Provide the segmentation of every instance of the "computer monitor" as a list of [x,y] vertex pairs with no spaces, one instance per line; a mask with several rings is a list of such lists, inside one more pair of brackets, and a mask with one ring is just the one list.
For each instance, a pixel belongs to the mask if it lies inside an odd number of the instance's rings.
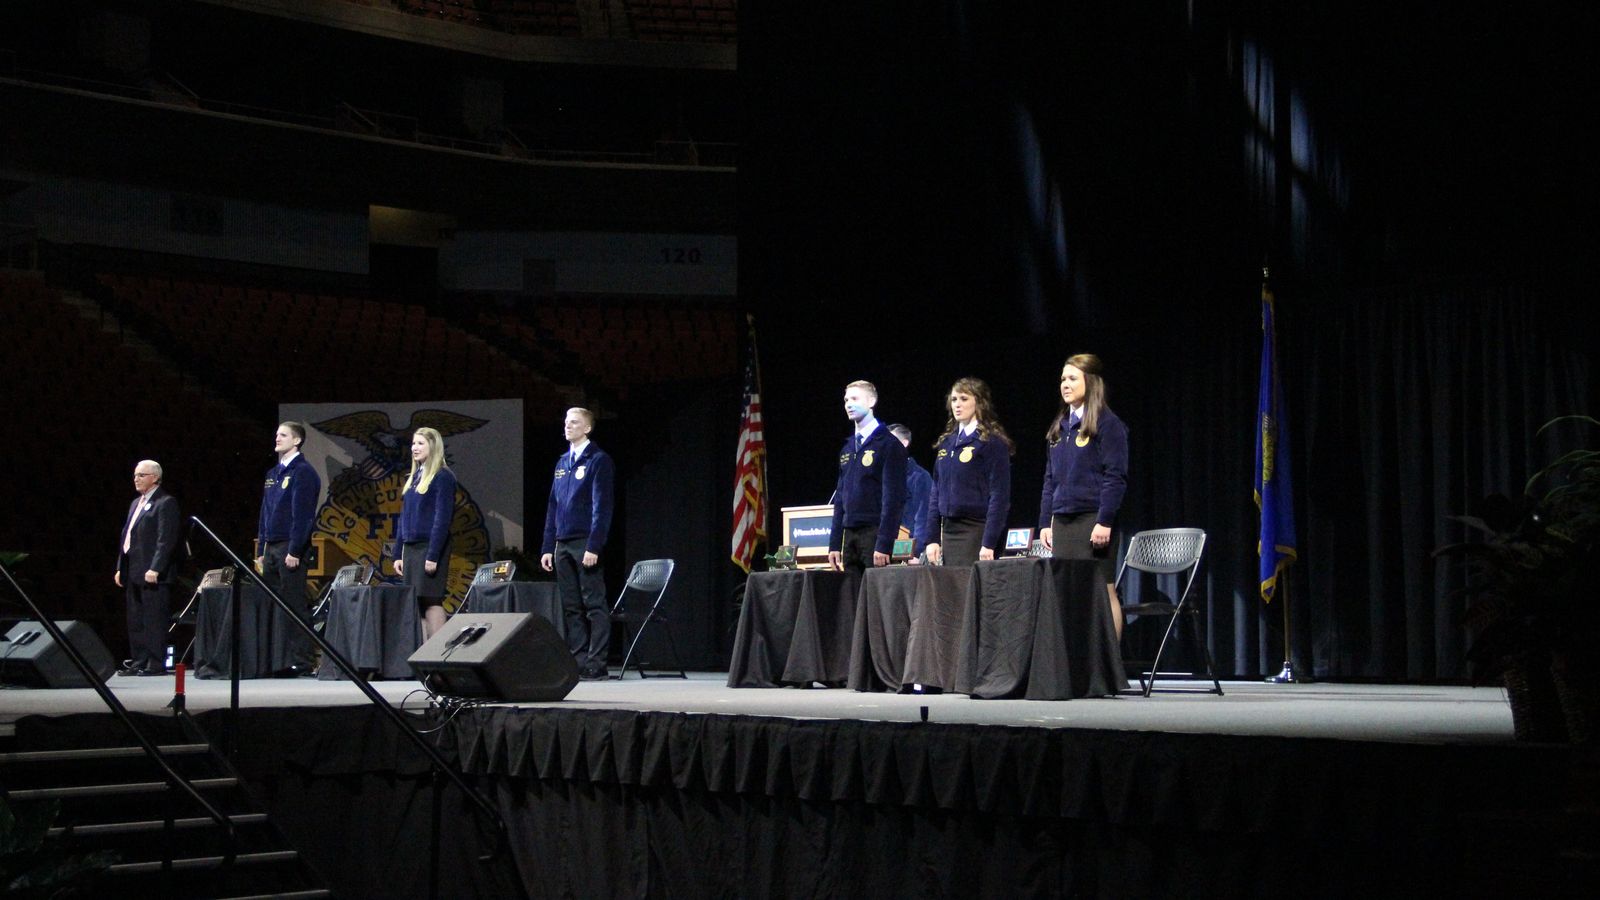
[[1008,528],[1005,541],[1004,554],[1028,554],[1033,537],[1034,529],[1030,527]]

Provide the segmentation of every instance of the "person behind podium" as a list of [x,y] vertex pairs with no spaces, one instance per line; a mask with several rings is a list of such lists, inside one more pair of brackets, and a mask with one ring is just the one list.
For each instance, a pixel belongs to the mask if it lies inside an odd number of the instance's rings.
[[1123,621],[1113,576],[1113,526],[1125,494],[1128,465],[1128,437],[1125,425],[1106,404],[1102,361],[1092,353],[1074,355],[1065,362],[1060,379],[1061,408],[1047,435],[1048,459],[1041,498],[1040,538],[1058,559],[1088,559],[1097,561],[1107,585],[1112,617],[1119,639]]
[[868,565],[879,567],[889,565],[899,529],[905,498],[906,449],[872,414],[878,398],[874,384],[857,380],[846,386],[844,401],[845,414],[856,427],[840,451],[828,558],[832,569],[862,573]]
[[[274,449],[279,460],[266,474],[256,545],[256,566],[264,582],[303,619],[308,618],[305,562],[314,529],[321,486],[319,475],[300,452],[306,436],[306,426],[301,422],[287,421],[279,424],[274,437]],[[284,665],[275,674],[309,674],[309,646],[304,634],[290,626],[286,635],[286,658],[273,661]]]
[[547,511],[540,563],[545,572],[555,571],[558,596],[562,605],[568,644],[584,680],[607,679],[606,659],[610,641],[610,620],[600,556],[608,537],[614,502],[614,466],[611,458],[588,439],[594,425],[593,413],[583,408],[568,409],[562,426],[570,449],[557,460]]
[[157,676],[165,673],[165,641],[170,613],[170,576],[177,550],[181,517],[176,499],[161,488],[163,468],[152,459],[137,462],[133,475],[133,485],[137,495],[130,507],[122,532],[114,582],[125,590],[126,614],[130,653],[119,671],[123,675]]
[[935,445],[934,484],[922,532],[928,539],[924,550],[929,562],[952,566],[965,566],[995,558],[1004,540],[1010,503],[1012,441],[997,417],[989,386],[979,378],[965,377],[956,381],[948,394],[949,421]]
[[889,425],[889,432],[907,449],[906,472],[906,497],[901,519],[901,528],[907,537],[911,538],[919,552],[925,538],[922,532],[933,481],[929,472],[918,464],[914,457],[910,455],[910,445],[913,435],[911,429],[903,424]]
[[396,573],[402,576],[405,584],[415,589],[425,640],[445,626],[446,618],[443,602],[447,589],[451,524],[455,507],[457,480],[448,466],[441,433],[429,426],[416,429],[411,444],[412,465],[402,494],[402,504],[394,556]]

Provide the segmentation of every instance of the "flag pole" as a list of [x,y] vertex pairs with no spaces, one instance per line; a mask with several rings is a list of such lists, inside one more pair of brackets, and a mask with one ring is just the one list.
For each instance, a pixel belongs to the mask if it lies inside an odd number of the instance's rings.
[[1276,584],[1275,598],[1280,600],[1283,611],[1283,666],[1279,674],[1263,679],[1267,683],[1302,683],[1310,681],[1310,678],[1300,676],[1295,670],[1292,655],[1291,626],[1287,570]]
[[[1277,318],[1271,272],[1265,260],[1261,263],[1262,360],[1256,463],[1256,504],[1261,511],[1261,537],[1255,547],[1262,564],[1261,599],[1270,603],[1275,599],[1283,605],[1283,668],[1265,680],[1268,684],[1292,684],[1311,680],[1294,672],[1294,646],[1290,613],[1290,580],[1288,570],[1296,555],[1294,544],[1293,496],[1290,491],[1287,437],[1284,429],[1282,386],[1278,385]],[[1266,567],[1268,551],[1272,553],[1272,575],[1267,579]],[[1282,538],[1285,523],[1289,538]],[[1270,512],[1272,527],[1266,527]]]

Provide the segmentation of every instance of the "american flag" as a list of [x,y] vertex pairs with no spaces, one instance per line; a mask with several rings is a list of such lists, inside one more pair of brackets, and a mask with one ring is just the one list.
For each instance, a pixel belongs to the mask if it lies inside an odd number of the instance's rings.
[[760,379],[753,321],[753,317],[747,317],[749,342],[746,358],[742,417],[736,455],[736,476],[731,553],[731,560],[748,574],[754,559],[756,547],[764,543],[767,535],[766,445],[764,436],[760,395]]

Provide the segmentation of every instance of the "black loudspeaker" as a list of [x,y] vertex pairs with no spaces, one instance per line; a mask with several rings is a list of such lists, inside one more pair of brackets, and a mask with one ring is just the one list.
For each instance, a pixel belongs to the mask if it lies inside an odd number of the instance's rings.
[[[57,688],[83,688],[91,685],[73,664],[65,649],[58,645],[38,621],[21,621],[8,631],[4,641],[0,641],[0,683],[30,687]],[[101,640],[89,625],[74,619],[55,622],[80,655],[86,660],[102,684],[115,672],[115,663]]]
[[534,613],[467,613],[455,617],[407,659],[416,675],[436,693],[466,697],[477,697],[516,701],[553,701],[563,699],[579,681],[578,668],[563,638],[549,621]]

